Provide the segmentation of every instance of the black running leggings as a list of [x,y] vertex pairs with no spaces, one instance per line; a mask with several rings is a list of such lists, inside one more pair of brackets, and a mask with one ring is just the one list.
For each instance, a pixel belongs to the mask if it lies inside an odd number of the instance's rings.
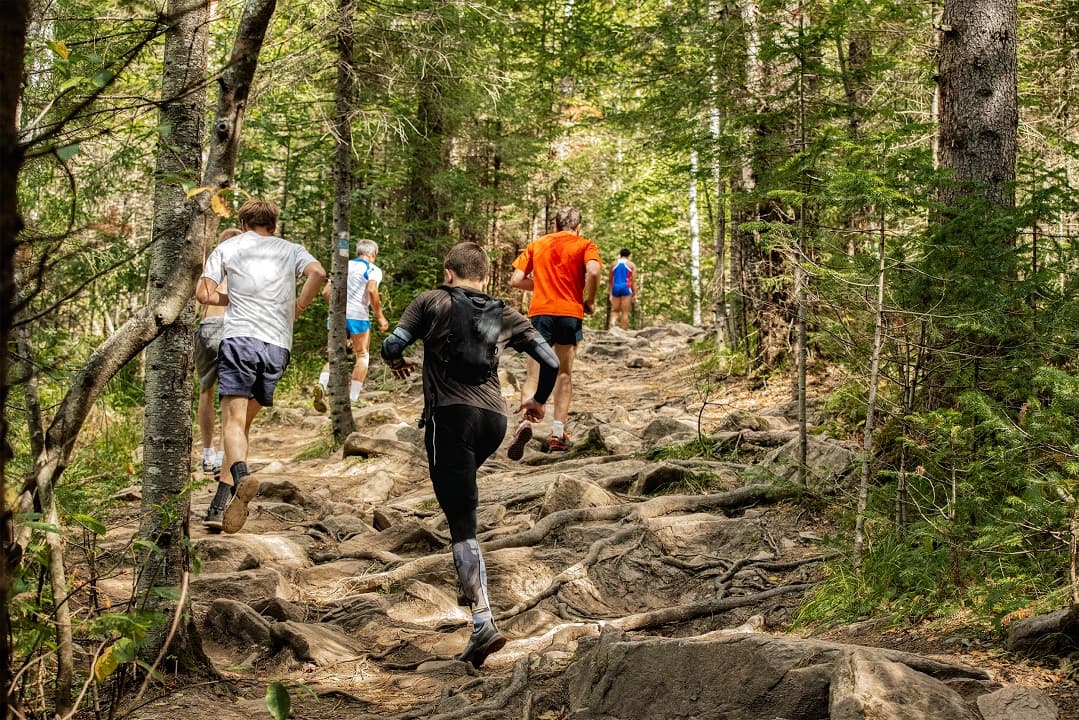
[[504,439],[507,423],[507,416],[490,410],[463,405],[436,407],[425,426],[425,440],[430,474],[436,498],[448,521],[453,543],[476,537],[477,525],[478,490],[476,480],[477,470],[500,445]]

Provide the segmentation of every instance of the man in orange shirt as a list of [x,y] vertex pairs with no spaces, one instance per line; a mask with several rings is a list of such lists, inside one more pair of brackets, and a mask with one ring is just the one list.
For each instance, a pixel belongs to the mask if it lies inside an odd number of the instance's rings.
[[[514,260],[510,286],[533,293],[528,313],[533,325],[553,348],[561,364],[553,395],[554,404],[552,434],[548,441],[549,451],[566,451],[572,445],[564,432],[572,393],[572,369],[577,345],[582,339],[583,316],[594,312],[596,296],[602,268],[599,251],[595,243],[580,236],[581,214],[577,208],[563,207],[555,215],[556,232],[541,237],[534,241]],[[510,458],[516,460],[522,458],[524,446],[532,437],[531,425],[525,420],[519,427],[508,452]],[[523,398],[532,397],[536,390],[539,374],[539,365],[529,357],[526,378],[521,390]]]

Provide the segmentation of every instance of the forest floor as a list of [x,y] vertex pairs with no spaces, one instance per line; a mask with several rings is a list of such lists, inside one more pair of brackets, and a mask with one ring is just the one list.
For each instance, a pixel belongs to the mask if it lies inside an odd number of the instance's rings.
[[[585,447],[566,454],[544,454],[535,439],[520,464],[507,460],[504,445],[480,472],[480,539],[484,546],[494,611],[510,642],[478,671],[452,659],[468,639],[468,614],[459,607],[446,527],[431,491],[416,419],[421,407],[419,376],[367,393],[357,414],[359,457],[329,450],[329,419],[305,404],[266,411],[252,429],[249,465],[264,484],[241,534],[208,535],[200,523],[213,488],[201,489],[193,500],[191,535],[202,566],[190,587],[200,633],[220,680],[166,683],[120,711],[127,718],[246,720],[269,716],[265,702],[268,683],[279,681],[289,688],[295,718],[564,718],[571,710],[565,670],[607,625],[638,635],[690,637],[743,625],[772,634],[790,634],[792,620],[829,551],[822,541],[836,532],[826,503],[760,498],[727,506],[727,494],[760,480],[755,463],[657,463],[649,453],[655,446],[692,438],[698,425],[705,435],[744,427],[751,417],[757,433],[790,432],[790,383],[708,379],[691,349],[692,331],[588,332],[576,367],[574,401],[568,432]],[[904,650],[982,668],[1001,683],[1038,686],[1057,701],[1061,718],[1079,717],[1079,694],[1066,666],[1013,658],[991,640],[971,639],[963,632],[865,622],[818,632],[816,638]],[[503,387],[510,402],[524,367],[520,356],[503,359]],[[820,400],[842,379],[824,370],[810,378],[810,394]],[[278,620],[270,639],[241,603]],[[715,596],[735,599],[727,609],[692,610]],[[130,578],[111,579],[118,603],[130,588]],[[663,481],[663,472],[681,467],[692,470]],[[127,538],[111,533],[107,541],[118,544]],[[537,438],[546,437],[547,421],[537,429]]]

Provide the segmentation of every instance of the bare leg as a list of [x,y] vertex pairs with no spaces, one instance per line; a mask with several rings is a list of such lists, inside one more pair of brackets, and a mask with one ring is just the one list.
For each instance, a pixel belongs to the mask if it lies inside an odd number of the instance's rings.
[[533,397],[538,386],[539,370],[539,363],[529,356],[526,361],[526,376],[524,382],[521,387],[521,402]]
[[248,451],[248,436],[250,425],[261,406],[257,401],[241,396],[222,396],[221,402],[223,447],[225,453],[222,465],[221,482],[232,486],[231,466],[236,462],[246,462]]
[[200,389],[198,404],[197,416],[201,442],[204,449],[213,448],[215,424],[214,399],[214,385],[207,389]]
[[370,330],[366,332],[352,335],[351,334],[350,339],[355,357],[355,362],[352,374],[352,379],[359,382],[364,383],[368,374],[369,364],[369,351],[371,336]]
[[[553,412],[553,419],[565,423],[568,417],[568,413],[572,396],[572,370],[576,352],[576,345],[555,344],[553,348],[560,364],[553,394],[554,407]],[[538,363],[537,365],[537,380],[538,378]]]

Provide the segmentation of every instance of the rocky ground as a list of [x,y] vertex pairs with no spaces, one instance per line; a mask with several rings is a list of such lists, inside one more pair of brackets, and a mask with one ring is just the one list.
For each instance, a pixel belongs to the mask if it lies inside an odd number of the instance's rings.
[[[578,445],[568,454],[544,454],[535,439],[519,464],[498,453],[480,472],[480,531],[498,624],[511,641],[479,670],[451,658],[466,644],[469,615],[459,606],[446,526],[430,489],[417,419],[421,402],[418,376],[367,396],[355,414],[359,430],[340,453],[310,458],[329,435],[328,419],[305,407],[277,407],[253,428],[251,462],[264,487],[241,534],[209,536],[198,523],[210,499],[209,487],[194,500],[192,532],[202,571],[190,582],[196,619],[220,681],[171,688],[124,711],[129,718],[268,718],[264,697],[272,680],[289,686],[295,718],[337,718],[719,718],[730,719],[949,718],[1038,720],[1079,716],[1073,686],[1060,671],[1009,658],[991,648],[952,644],[943,636],[888,633],[863,624],[810,639],[787,633],[791,618],[829,553],[820,542],[833,531],[815,504],[796,503],[796,429],[788,386],[705,385],[691,352],[695,329],[677,326],[631,332],[589,333],[579,356],[570,433]],[[810,488],[826,494],[847,489],[855,446],[814,436],[809,449]],[[695,440],[700,433],[738,451],[738,462],[656,459],[656,448]],[[511,400],[523,371],[522,357],[503,360],[503,388]],[[118,577],[102,586],[120,602],[130,594],[130,578]],[[123,531],[113,531],[105,543],[124,543]],[[829,377],[816,377],[812,388],[828,388]]]

